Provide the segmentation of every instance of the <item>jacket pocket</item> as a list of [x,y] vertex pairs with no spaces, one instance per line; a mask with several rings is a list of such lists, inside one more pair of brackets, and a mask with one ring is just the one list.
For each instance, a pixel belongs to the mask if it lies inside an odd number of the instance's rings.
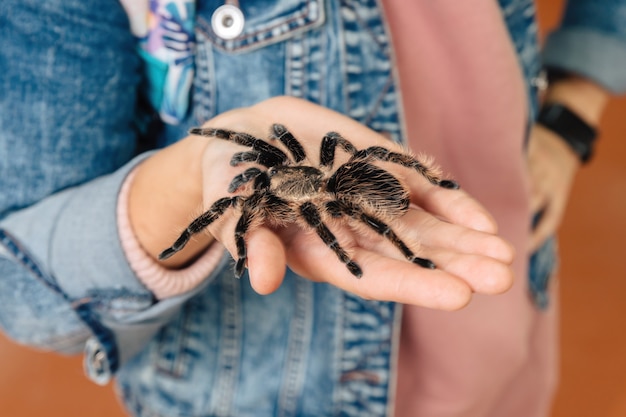
[[216,48],[228,52],[246,51],[262,47],[286,39],[320,25],[324,22],[324,0],[247,0],[235,1],[211,0],[200,3],[198,11],[197,28],[206,35],[209,40]]

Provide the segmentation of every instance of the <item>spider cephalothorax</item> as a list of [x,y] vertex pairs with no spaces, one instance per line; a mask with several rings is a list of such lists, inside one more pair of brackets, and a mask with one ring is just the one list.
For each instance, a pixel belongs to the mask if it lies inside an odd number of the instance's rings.
[[[247,252],[245,237],[252,228],[263,223],[273,226],[283,226],[295,223],[315,231],[324,243],[330,248],[353,275],[361,278],[363,271],[341,246],[325,222],[325,218],[345,219],[363,224],[391,241],[409,261],[427,268],[435,268],[434,263],[427,259],[417,257],[387,224],[407,212],[410,202],[409,192],[399,179],[373,162],[378,161],[395,163],[417,171],[433,184],[446,188],[459,188],[454,181],[440,179],[436,172],[407,153],[394,152],[378,145],[358,151],[347,139],[332,131],[322,138],[319,167],[308,165],[304,148],[284,126],[275,123],[271,130],[270,139],[280,141],[287,149],[292,158],[276,146],[247,134],[222,129],[208,128],[194,128],[189,133],[229,140],[251,149],[234,154],[230,162],[234,166],[244,163],[257,163],[232,179],[228,192],[233,193],[252,181],[253,192],[247,196],[236,195],[219,199],[211,207],[188,226],[172,246],[161,253],[159,259],[165,259],[182,249],[193,235],[203,230],[219,218],[231,207],[240,210],[241,214],[235,229],[235,240],[238,258],[235,267],[235,274],[240,278],[246,266]],[[348,161],[332,171],[337,146],[351,155]]]

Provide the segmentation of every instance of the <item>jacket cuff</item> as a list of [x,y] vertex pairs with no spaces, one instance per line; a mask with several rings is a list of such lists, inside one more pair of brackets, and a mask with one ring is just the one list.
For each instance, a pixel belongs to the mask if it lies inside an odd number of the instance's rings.
[[149,255],[145,251],[135,236],[130,223],[128,209],[128,198],[135,171],[133,170],[127,177],[121,189],[118,201],[117,212],[118,228],[121,244],[131,268],[140,280],[154,295],[159,300],[180,295],[194,289],[216,269],[224,254],[224,248],[219,242],[214,242],[196,261],[186,268],[178,269],[169,269],[164,267]]
[[626,92],[626,71],[622,70],[626,67],[626,40],[612,36],[593,30],[585,28],[563,28],[549,35],[546,41],[543,51],[543,62],[545,67],[558,69],[577,74],[594,81],[612,93],[617,94]]

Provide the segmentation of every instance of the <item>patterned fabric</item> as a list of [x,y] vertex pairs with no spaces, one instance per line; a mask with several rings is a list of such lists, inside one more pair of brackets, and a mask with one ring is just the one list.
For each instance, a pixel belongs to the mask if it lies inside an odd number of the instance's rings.
[[147,84],[145,88],[148,99],[166,123],[177,124],[186,116],[189,106],[189,94],[194,76],[193,60],[195,39],[194,34],[195,0],[120,0],[128,14],[132,33],[139,39],[139,52],[144,61]]

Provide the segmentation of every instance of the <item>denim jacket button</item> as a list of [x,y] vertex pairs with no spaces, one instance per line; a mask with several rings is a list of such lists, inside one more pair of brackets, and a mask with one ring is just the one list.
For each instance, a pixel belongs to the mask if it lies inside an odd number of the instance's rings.
[[104,350],[98,341],[94,337],[87,340],[85,347],[84,366],[85,372],[90,379],[95,383],[99,385],[105,385],[110,381],[112,377],[107,356]]
[[227,40],[233,39],[239,36],[243,30],[245,20],[242,11],[236,6],[229,4],[225,4],[216,9],[211,18],[211,26],[215,34],[221,38]]

